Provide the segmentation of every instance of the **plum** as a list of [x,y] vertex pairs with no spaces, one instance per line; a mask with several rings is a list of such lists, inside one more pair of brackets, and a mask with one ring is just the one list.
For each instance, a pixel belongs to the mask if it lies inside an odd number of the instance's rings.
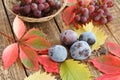
[[61,41],[66,45],[70,45],[77,41],[77,33],[72,30],[65,30],[65,31],[61,33]]
[[67,57],[67,51],[65,47],[61,45],[56,45],[52,47],[51,47],[48,52],[48,54],[52,60],[57,62],[61,62],[65,61],[65,60]]
[[72,58],[78,60],[83,60],[87,58],[91,55],[91,50],[87,42],[83,41],[78,41],[74,43],[70,48],[70,53]]
[[79,38],[80,41],[86,41],[89,45],[93,45],[96,41],[96,37],[94,33],[92,32],[85,32],[81,34]]

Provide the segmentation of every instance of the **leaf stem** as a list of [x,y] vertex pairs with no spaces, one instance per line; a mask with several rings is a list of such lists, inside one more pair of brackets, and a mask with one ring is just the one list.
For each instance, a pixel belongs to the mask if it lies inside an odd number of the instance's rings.
[[0,32],[0,34],[7,38],[8,38],[9,41],[15,42],[15,40],[11,37],[2,32]]

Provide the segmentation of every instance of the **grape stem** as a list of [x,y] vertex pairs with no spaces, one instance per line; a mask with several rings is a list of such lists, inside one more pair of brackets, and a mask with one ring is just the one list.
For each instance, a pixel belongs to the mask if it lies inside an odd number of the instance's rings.
[[102,4],[102,1],[100,0],[98,0],[99,4]]
[[2,32],[0,32],[0,34],[7,38],[8,38],[9,41],[14,42],[16,41],[11,37]]

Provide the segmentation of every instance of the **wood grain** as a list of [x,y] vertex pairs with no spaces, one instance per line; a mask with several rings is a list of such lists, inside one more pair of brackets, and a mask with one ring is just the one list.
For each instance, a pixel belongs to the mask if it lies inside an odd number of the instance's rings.
[[[12,43],[5,37],[1,35],[0,36],[0,80],[23,80],[23,76],[24,78],[26,76],[23,68],[21,64],[19,64],[19,60],[18,59],[17,63],[13,64],[8,70],[4,70],[3,67],[2,59],[1,58],[2,52],[4,49],[6,47],[10,44]],[[11,31],[10,24],[9,23],[6,15],[5,12],[2,2],[1,0],[0,3],[0,16],[1,14],[0,21],[0,31],[6,34],[7,34],[7,35],[12,37],[13,35]]]

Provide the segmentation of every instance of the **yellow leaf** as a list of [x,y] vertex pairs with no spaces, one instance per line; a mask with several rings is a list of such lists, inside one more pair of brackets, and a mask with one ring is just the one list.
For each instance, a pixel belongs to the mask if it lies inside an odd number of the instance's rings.
[[42,73],[41,74],[39,70],[38,72],[36,72],[28,77],[27,77],[23,80],[56,80],[54,76],[50,76],[52,75],[47,73],[46,72]]
[[62,79],[63,80],[91,80],[92,75],[91,74],[88,68],[86,67],[88,66],[82,63],[79,63],[79,61],[75,61],[72,59],[68,59],[70,60],[67,60],[61,64],[60,69],[60,75]]
[[79,38],[79,35],[83,33],[84,32],[90,31],[94,33],[96,36],[96,40],[95,44],[91,46],[92,51],[93,50],[96,50],[100,48],[101,45],[103,45],[107,37],[103,31],[96,27],[93,27],[95,26],[91,23],[93,22],[91,22],[85,25],[82,26],[84,27],[79,27],[79,29],[74,29],[75,32],[77,32]]

